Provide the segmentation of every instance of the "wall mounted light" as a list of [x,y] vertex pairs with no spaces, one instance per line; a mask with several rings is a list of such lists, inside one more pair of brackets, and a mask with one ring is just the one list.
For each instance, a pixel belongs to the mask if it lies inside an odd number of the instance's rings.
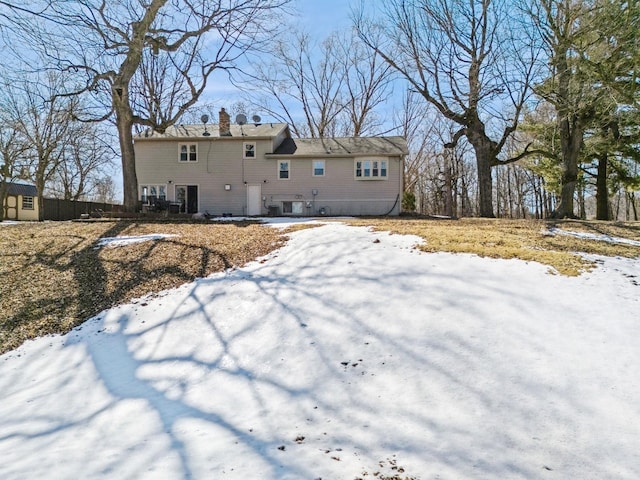
[[226,191],[230,191],[231,189],[231,185],[229,184],[225,184],[224,188]]
[[167,180],[168,185],[169,184],[172,184],[174,182],[171,180]]

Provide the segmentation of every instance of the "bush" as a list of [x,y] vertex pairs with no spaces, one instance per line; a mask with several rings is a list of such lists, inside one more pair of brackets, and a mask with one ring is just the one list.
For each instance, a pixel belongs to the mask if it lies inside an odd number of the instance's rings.
[[404,192],[403,195],[402,204],[402,208],[404,211],[408,211],[412,212],[416,210],[416,198],[414,193],[412,192]]

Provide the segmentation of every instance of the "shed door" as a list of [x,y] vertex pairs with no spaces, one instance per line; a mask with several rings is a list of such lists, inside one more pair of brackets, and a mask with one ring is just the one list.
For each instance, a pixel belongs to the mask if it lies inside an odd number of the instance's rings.
[[18,220],[18,197],[12,195],[7,197],[6,203],[7,207],[6,212],[6,218],[9,220]]
[[247,215],[252,216],[261,215],[262,211],[261,186],[260,184],[256,185],[247,185]]

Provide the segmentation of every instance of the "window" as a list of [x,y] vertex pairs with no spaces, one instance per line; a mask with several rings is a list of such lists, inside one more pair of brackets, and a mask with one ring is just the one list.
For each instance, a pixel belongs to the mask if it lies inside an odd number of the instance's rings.
[[323,160],[316,160],[314,161],[313,162],[313,176],[324,176],[325,174],[325,161]]
[[244,143],[243,145],[244,151],[243,158],[255,158],[256,154],[256,147],[255,143]]
[[141,196],[141,200],[143,204],[155,204],[157,200],[166,201],[166,185],[141,185],[140,188]]
[[387,178],[388,171],[387,168],[387,160],[356,160],[355,165],[355,177],[358,179],[383,179]]
[[197,162],[197,144],[180,144],[179,149],[179,162]]
[[283,214],[303,215],[303,201],[283,201],[282,203],[283,209],[282,208]]
[[279,161],[278,164],[278,178],[281,179],[289,179],[290,177],[290,162],[288,161]]
[[34,208],[34,197],[32,196],[23,196],[22,199],[22,209],[25,210],[33,210]]

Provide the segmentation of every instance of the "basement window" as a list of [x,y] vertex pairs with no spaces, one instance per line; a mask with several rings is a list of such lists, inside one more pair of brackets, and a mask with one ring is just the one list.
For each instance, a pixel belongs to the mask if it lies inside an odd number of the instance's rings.
[[282,210],[283,214],[299,215],[303,215],[303,205],[304,205],[302,201],[283,201],[282,204]]

